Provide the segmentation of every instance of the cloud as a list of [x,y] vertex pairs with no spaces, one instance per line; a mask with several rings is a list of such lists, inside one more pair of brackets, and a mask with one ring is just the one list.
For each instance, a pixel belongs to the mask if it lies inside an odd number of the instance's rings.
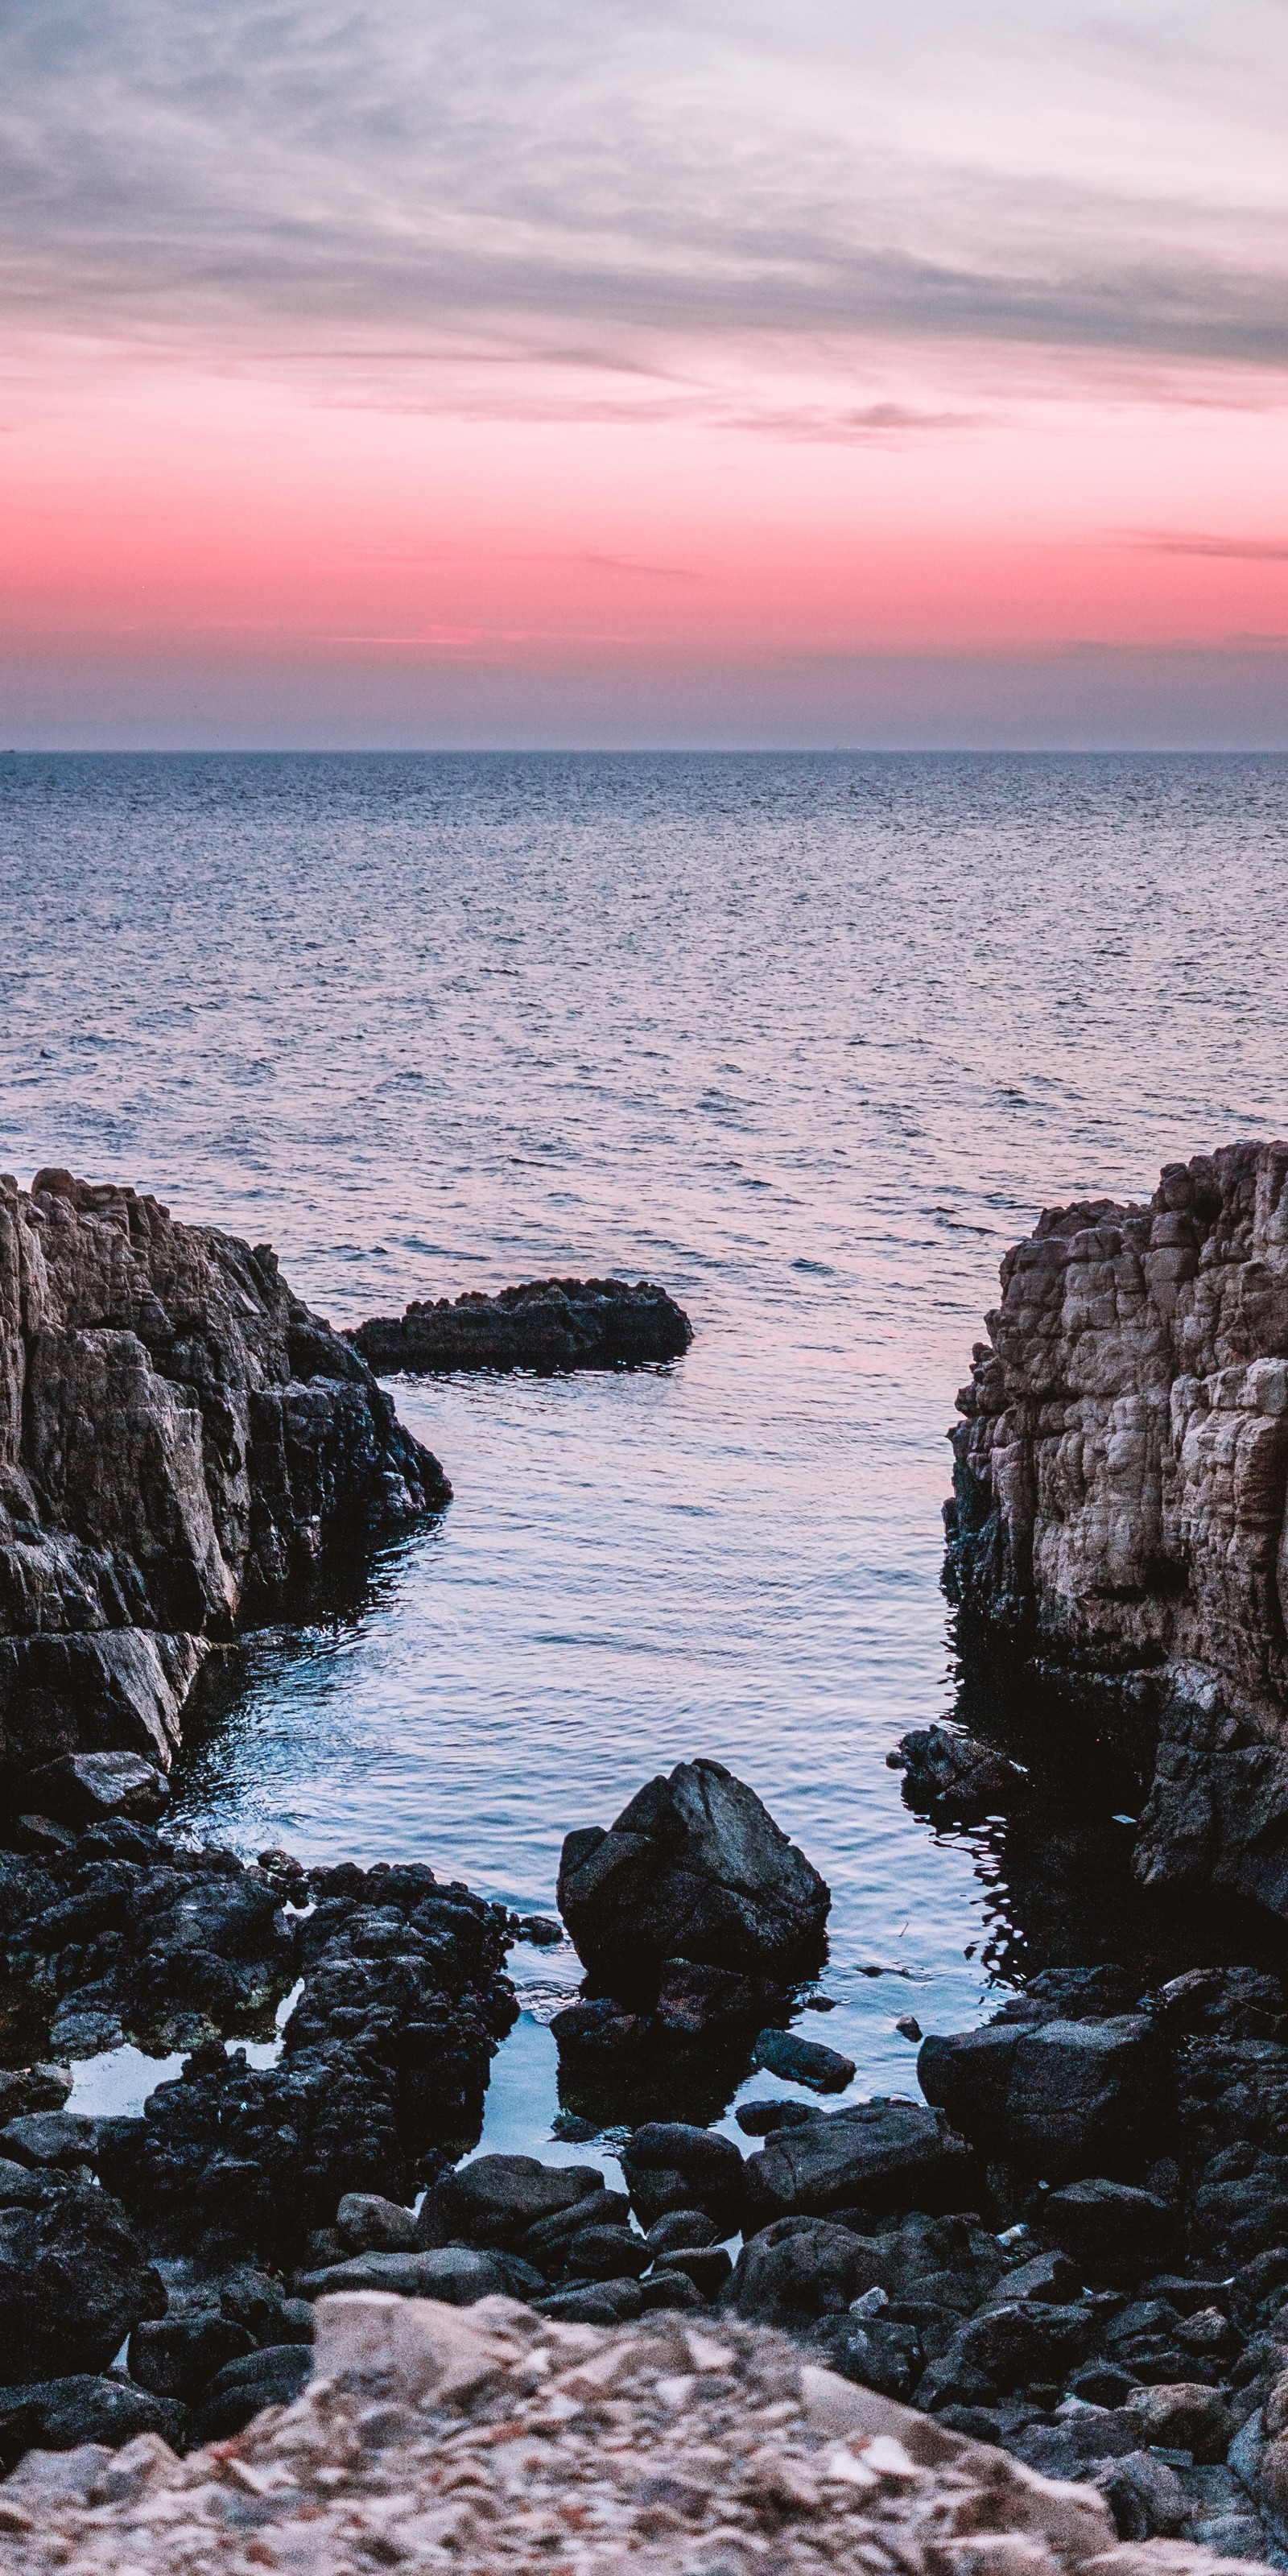
[[1288,541],[1216,535],[1143,531],[1132,533],[1131,543],[1145,550],[1183,556],[1257,562],[1288,562]]
[[[969,11],[935,0],[895,19],[821,0],[805,21],[782,0],[475,0],[225,0],[207,11],[176,0],[11,0],[0,45],[0,238],[9,314],[166,344],[179,332],[260,348],[389,331],[417,344],[466,329],[521,358],[649,371],[672,346],[723,335],[891,335],[1260,367],[1288,364],[1278,103],[1288,71],[1288,16],[1270,0],[1229,0],[1217,26],[1198,0],[1109,0],[1093,14],[1067,0],[981,0]],[[857,403],[852,434],[931,425]]]

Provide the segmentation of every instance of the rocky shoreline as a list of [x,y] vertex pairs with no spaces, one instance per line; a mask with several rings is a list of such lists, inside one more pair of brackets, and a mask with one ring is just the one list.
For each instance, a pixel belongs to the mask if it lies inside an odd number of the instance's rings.
[[543,1376],[576,1369],[616,1369],[671,1361],[682,1357],[694,1338],[690,1319],[665,1290],[647,1280],[631,1284],[612,1277],[601,1279],[552,1278],[513,1286],[493,1295],[469,1291],[454,1300],[412,1301],[401,1318],[378,1317],[367,1320],[345,1337],[375,1372],[425,1374],[469,1370],[507,1373],[526,1369]]

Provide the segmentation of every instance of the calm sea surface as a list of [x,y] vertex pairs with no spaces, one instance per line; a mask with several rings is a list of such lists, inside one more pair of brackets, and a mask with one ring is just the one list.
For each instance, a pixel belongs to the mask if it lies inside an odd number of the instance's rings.
[[[1046,1203],[1085,1193],[1146,1194],[1163,1160],[1288,1125],[1288,764],[1267,757],[372,756],[0,758],[0,1161],[24,1179],[49,1160],[153,1190],[178,1214],[276,1244],[292,1284],[335,1322],[555,1270],[655,1276],[689,1308],[697,1338],[682,1364],[632,1375],[402,1383],[398,1409],[447,1465],[457,1497],[443,1521],[380,1560],[357,1606],[310,1631],[253,1639],[180,1770],[181,1821],[247,1851],[282,1841],[306,1856],[420,1857],[516,1904],[549,1907],[563,1832],[610,1818],[655,1769],[704,1753],[750,1781],[833,1885],[831,2018],[804,2024],[857,2058],[859,2092],[912,2085],[901,2012],[942,2029],[975,2017],[992,1978],[1060,1953],[1031,1857],[1017,1876],[1000,1827],[940,1837],[908,1813],[884,1755],[902,1731],[951,1709],[953,1667],[938,1576],[947,1425],[1004,1249]],[[577,1974],[571,1955],[518,1950],[531,2004],[492,2084],[488,2142],[541,2142],[553,2107],[553,2049],[540,2017]]]

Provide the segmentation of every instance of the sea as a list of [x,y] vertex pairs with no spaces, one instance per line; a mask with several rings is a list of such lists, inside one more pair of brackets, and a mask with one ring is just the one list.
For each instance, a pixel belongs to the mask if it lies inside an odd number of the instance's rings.
[[[176,1770],[173,1828],[251,1854],[272,1843],[309,1858],[417,1859],[523,1911],[552,1911],[562,1836],[610,1820],[655,1772],[709,1755],[750,1783],[831,1884],[830,1958],[797,2023],[855,2061],[848,2097],[915,2093],[915,2036],[976,2021],[1027,1975],[1086,1946],[1168,1944],[1129,1892],[1131,1822],[1093,1782],[1054,1862],[997,1819],[940,1831],[910,1810],[886,1756],[906,1730],[953,1716],[958,1671],[940,1564],[954,1399],[997,1293],[998,1260],[1046,1206],[1085,1196],[1147,1197],[1163,1162],[1288,1127],[1288,761],[1273,757],[736,754],[8,755],[0,759],[0,1162],[26,1182],[43,1162],[152,1191],[177,1215],[275,1245],[290,1284],[335,1324],[551,1273],[658,1279],[690,1312],[695,1340],[682,1362],[626,1373],[393,1380],[399,1414],[445,1463],[456,1497],[444,1515],[383,1552],[305,1625],[254,1632],[223,1662]],[[523,2015],[494,2065],[484,2145],[560,2155],[552,2013],[578,1986],[573,1952],[515,1947]],[[159,2072],[132,2049],[77,2069],[77,2107],[130,2107]],[[794,2089],[756,2075],[739,2096]]]

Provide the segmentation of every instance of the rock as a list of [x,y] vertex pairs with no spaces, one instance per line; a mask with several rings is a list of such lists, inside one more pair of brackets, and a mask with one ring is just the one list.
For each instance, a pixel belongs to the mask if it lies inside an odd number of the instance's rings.
[[1288,1654],[1279,1545],[1288,1479],[1288,1251],[1283,1221],[1288,1144],[1242,1142],[1167,1168],[1148,1207],[1101,1200],[1050,1210],[1002,1263],[1002,1298],[959,1401],[954,1502],[948,1509],[949,1572],[968,1669],[988,1655],[991,1690],[1000,1650],[1024,1667],[1026,1700],[1039,1725],[1098,1733],[1153,1781],[1140,1816],[1134,1865],[1147,1886],[1215,1889],[1288,1911]]
[[517,1930],[516,1937],[538,1947],[551,1947],[561,1945],[565,1937],[562,1925],[557,1920],[537,1914],[516,1917]]
[[255,2349],[251,2332],[211,2308],[139,2323],[129,2339],[128,2364],[131,2378],[150,2393],[191,2405],[221,2368]]
[[779,2029],[765,2029],[758,2035],[753,2052],[753,2064],[785,2080],[795,2081],[818,2091],[840,2091],[853,2081],[856,2070],[854,2062],[824,2045]]
[[426,2198],[416,2221],[416,2242],[423,2247],[443,2245],[455,2239],[480,2248],[514,2245],[542,2220],[558,2216],[604,2188],[602,2171],[586,2166],[545,2166],[534,2158],[516,2155],[480,2155],[445,2177]]
[[568,2246],[585,2230],[593,2228],[627,2228],[630,2217],[630,2202],[627,2194],[599,2189],[536,2222],[519,2240],[515,2251],[550,2277],[560,2272]]
[[662,2265],[646,2276],[640,2284],[643,2311],[647,2313],[653,2310],[692,2310],[704,2308],[707,2303],[688,2274]]
[[404,1525],[451,1493],[437,1463],[397,1425],[389,1399],[353,1349],[289,1293],[268,1246],[254,1249],[215,1229],[178,1224],[157,1201],[113,1184],[95,1188],[52,1169],[38,1173],[29,1194],[0,1181],[0,1409],[10,1427],[0,1497],[0,1771],[13,1776],[68,1755],[129,1753],[164,1774],[178,1739],[181,1709],[211,1633],[282,1608],[328,1546]]
[[0,2134],[0,2151],[17,2162],[35,2168],[94,2165],[98,2124],[85,2116],[61,2110],[48,2110],[23,2115],[8,2123]]
[[0,2070],[0,2124],[7,2125],[9,2120],[25,2112],[63,2108],[73,2087],[70,2071],[64,2066],[37,2064],[26,2068]]
[[910,1806],[967,1818],[1006,1809],[1027,1792],[1027,1774],[1008,1757],[958,1731],[937,1724],[902,1736],[897,1750],[886,1756],[889,1766],[904,1772],[904,1794]]
[[974,2169],[970,2150],[937,2113],[912,2104],[872,2102],[817,2116],[802,2127],[777,2132],[743,2170],[751,2226],[763,2226],[772,2218],[792,2214],[824,2215],[849,2206],[943,2208],[968,2197]]
[[1007,2108],[1015,2054],[1021,2035],[1021,2025],[994,2022],[982,2028],[945,2036],[931,2034],[924,2039],[917,2058],[917,2078],[928,2101],[943,2110],[953,2128],[985,2149],[1001,2151],[1007,2142]]
[[1113,2175],[1137,2168],[1166,2117],[1168,2096],[1165,2065],[1153,2025],[1145,2016],[1123,2016],[1104,2021],[1052,2021],[1037,2029],[1023,2031],[1015,2052],[1007,2098],[1006,2135],[1009,2156],[1022,2166],[1055,2182],[1090,2171]]
[[159,2434],[172,2449],[180,2447],[187,2419],[184,2408],[111,2376],[76,2374],[35,2383],[0,2386],[0,2463],[9,2465],[34,2449],[65,2453],[89,2444],[115,2450],[145,2434]]
[[621,2166],[633,2206],[646,2229],[672,2209],[698,2208],[730,2232],[742,2219],[746,2166],[734,2143],[712,2132],[678,2123],[648,2123],[635,2130],[621,2151]]
[[736,2047],[759,2028],[768,2013],[787,2004],[787,1990],[772,1979],[739,1975],[730,1970],[679,1959],[664,1961],[660,1973],[655,2018],[658,2037],[663,2040],[726,2043]]
[[710,2246],[719,2240],[719,2223],[702,2212],[694,2210],[675,2210],[664,2213],[647,2231],[646,2242],[655,2258],[664,2256],[671,2247],[697,2247]]
[[122,1751],[68,1754],[29,1773],[23,1789],[46,1813],[80,1825],[117,1815],[151,1822],[164,1811],[169,1799],[169,1786],[162,1770],[133,1752]]
[[73,2184],[31,2208],[13,2205],[0,2211],[0,2376],[13,2372],[47,2378],[104,2372],[135,2325],[164,2311],[167,2297],[159,2275],[147,2260],[120,2207],[105,2190]]
[[541,2295],[546,2285],[538,2271],[515,2255],[498,2251],[452,2246],[411,2253],[363,2253],[319,2272],[301,2274],[297,2285],[301,2296],[312,2300],[343,2291],[367,2290],[392,2292],[405,2297],[433,2299],[449,2305],[469,2305],[484,2297],[499,2295],[522,2299]]
[[725,2246],[677,2246],[667,2252],[664,2268],[668,2273],[679,2272],[686,2274],[705,2300],[714,2299],[730,2280],[734,2268],[732,2258]]
[[626,1995],[676,1957],[719,1968],[790,1978],[807,1973],[819,1960],[830,1897],[826,1885],[749,1789],[718,1763],[702,1758],[653,1780],[631,1800],[608,1833],[597,1827],[571,1833],[564,1842],[559,1879],[559,1908],[580,1956],[593,1973]]
[[1142,2445],[1191,2450],[1197,2462],[1223,2459],[1236,2426],[1221,2392],[1202,2384],[1182,2383],[1141,2387],[1132,2391],[1125,2410],[1140,2427]]
[[[1077,2299],[1081,2286],[1081,2273],[1059,2252],[1037,2255],[1003,2275],[993,2291],[989,2304],[1011,2303],[1027,2299],[1038,2299],[1062,2305]],[[1043,2216],[1045,2222],[1047,2203],[1043,2204]]]
[[688,1317],[663,1289],[643,1280],[632,1286],[618,1279],[551,1279],[511,1287],[493,1295],[469,1291],[454,1301],[412,1302],[400,1319],[376,1317],[346,1336],[375,1372],[441,1373],[483,1369],[496,1372],[529,1369],[542,1376],[577,1368],[616,1368],[678,1359],[694,1337]]
[[818,2116],[813,2107],[790,2099],[774,2100],[757,2100],[739,2105],[734,2114],[737,2124],[746,2135],[761,2138],[774,2134],[780,2129],[799,2126]]
[[1035,2299],[988,2307],[963,2325],[940,2360],[932,2365],[918,2394],[918,2403],[934,2403],[941,2390],[946,2398],[959,2388],[973,2390],[982,2383],[998,2393],[1052,2380],[1061,2385],[1069,2370],[1086,2356],[1096,2333],[1096,2316],[1080,2305],[1061,2306]]
[[191,2419],[188,2438],[193,2447],[231,2438],[266,2407],[289,2405],[306,2385],[314,2363],[310,2347],[293,2343],[263,2348],[227,2363],[210,2381]]
[[790,2329],[819,2316],[844,2314],[854,2300],[876,2285],[884,2287],[880,2274],[888,2268],[869,2242],[826,2220],[792,2217],[773,2221],[743,2245],[733,2275],[729,2301],[741,2317]]
[[1112,2180],[1099,2177],[1067,2184],[1045,2196],[1041,2222],[1087,2279],[1133,2280],[1168,2260],[1175,2250],[1177,2234],[1176,2212],[1152,2194]]
[[[629,2321],[644,2312],[645,2297],[640,2285],[634,2279],[624,2278],[578,2286],[555,2292],[534,2302],[537,2313],[564,2323],[606,2326]],[[668,2298],[667,2305],[675,2304]]]
[[561,2249],[563,2270],[570,2281],[637,2277],[649,2266],[650,2250],[644,2238],[625,2225],[584,2226],[572,2236]]
[[414,2251],[422,2241],[418,2235],[416,2218],[411,2209],[374,2194],[350,2193],[342,2197],[336,2210],[336,2226],[348,2249],[355,2253],[367,2251],[390,2252]]
[[34,2207],[41,2201],[47,2188],[47,2178],[42,2176],[39,2170],[5,2157],[0,2157],[0,2207],[19,2205]]

